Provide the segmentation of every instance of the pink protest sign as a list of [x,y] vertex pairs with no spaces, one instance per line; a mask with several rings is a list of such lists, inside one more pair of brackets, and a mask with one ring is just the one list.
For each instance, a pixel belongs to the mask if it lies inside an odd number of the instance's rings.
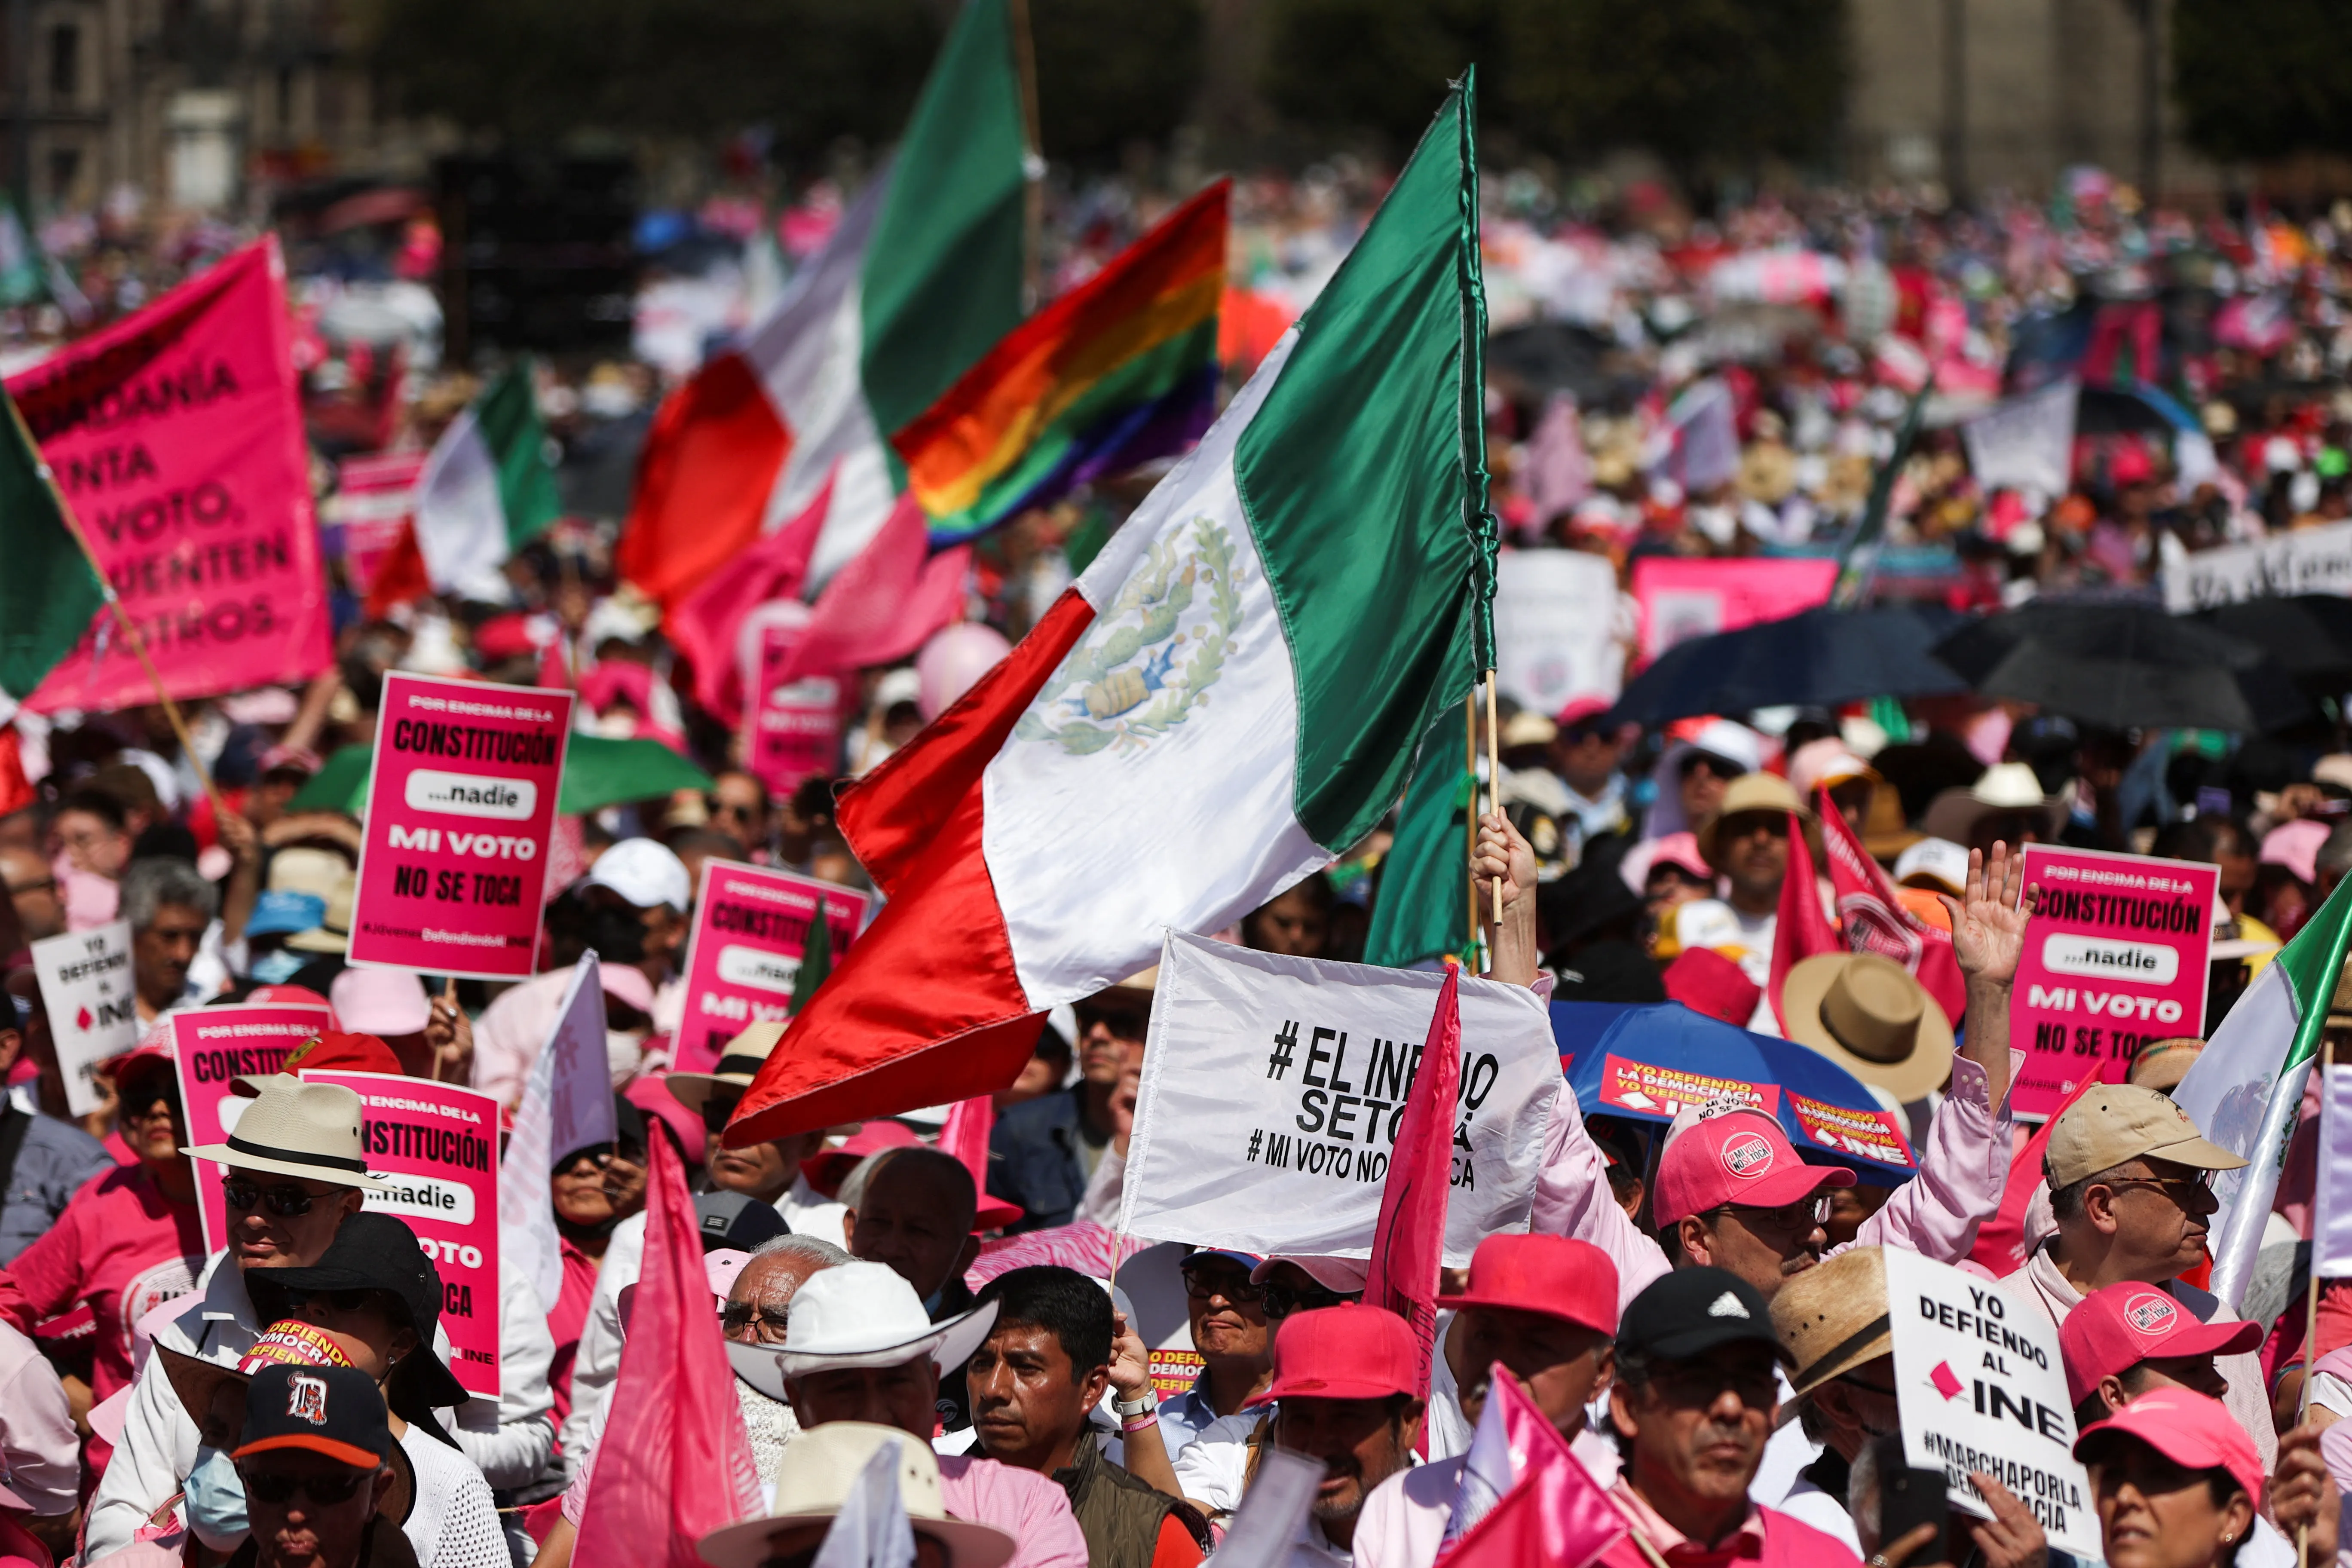
[[[171,1018],[184,1131],[190,1146],[218,1144],[234,1131],[237,1115],[250,1100],[234,1096],[232,1086],[237,1077],[278,1073],[291,1052],[329,1025],[330,1009],[313,1005],[204,1007],[176,1014]],[[195,1162],[197,1202],[207,1252],[219,1251],[227,1243],[227,1221],[219,1185],[225,1168],[211,1161]]]
[[2143,1045],[2158,1038],[2203,1035],[2211,924],[2219,876],[2217,866],[2030,844],[2024,850],[2024,879],[2039,890],[2014,984],[2012,1038],[2032,1042],[2013,1094],[2017,1114],[2036,1118],[2053,1115],[2068,1094],[2104,1061],[2127,1061]]
[[443,1294],[440,1325],[450,1343],[450,1369],[470,1394],[494,1399],[500,1394],[500,1303],[498,1220],[499,1106],[492,1097],[460,1086],[389,1075],[314,1069],[301,1074],[305,1080],[343,1085],[360,1094],[362,1103],[362,1146],[371,1174],[389,1184],[390,1192],[367,1195],[367,1208],[399,1218],[414,1232],[439,1275]]
[[1682,641],[1788,616],[1826,602],[1836,575],[1836,562],[1826,559],[1645,557],[1634,562],[1631,582],[1640,617],[1640,656],[1644,664]]
[[524,977],[533,973],[553,823],[574,698],[571,692],[394,673],[385,678],[366,808],[349,962],[489,979]]
[[688,958],[684,1018],[675,1047],[679,1070],[709,1071],[726,1042],[751,1023],[786,1018],[818,901],[824,901],[832,962],[837,965],[866,921],[869,900],[859,891],[797,874],[729,861],[712,860],[704,864]]
[[1781,1086],[1774,1082],[1762,1084],[1633,1060],[1610,1053],[1604,1058],[1604,1075],[1601,1099],[1604,1107],[1671,1119],[1684,1108],[1726,1098],[1738,1098],[1769,1114],[1776,1115]]
[[[138,627],[172,696],[185,699],[310,678],[331,664],[331,619],[291,353],[282,262],[273,238],[241,249],[141,310],[68,347],[6,383],[113,590]],[[97,629],[112,622],[104,613],[26,701],[34,710],[121,709],[153,700],[145,671],[119,637],[101,647]]]
[[760,629],[756,668],[746,668],[745,755],[747,766],[776,797],[787,797],[803,780],[835,772],[839,747],[842,694],[839,681],[831,676],[809,676],[786,684],[779,679],[803,633],[798,626],[770,625]]
[[415,488],[427,454],[413,453],[349,457],[337,465],[337,491],[322,504],[322,521],[339,529],[347,581],[354,595],[367,595],[383,561],[394,551],[413,516]]

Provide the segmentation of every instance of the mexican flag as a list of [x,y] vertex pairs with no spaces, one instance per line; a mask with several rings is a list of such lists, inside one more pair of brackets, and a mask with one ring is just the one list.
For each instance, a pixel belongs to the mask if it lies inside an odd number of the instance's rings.
[[622,575],[667,608],[756,539],[804,511],[832,480],[828,511],[808,571],[811,584],[822,584],[877,531],[905,485],[905,468],[887,438],[921,415],[1021,320],[1024,264],[1027,141],[1006,0],[966,0],[927,80],[891,165],[866,187],[822,248],[802,268],[772,310],[663,403],[649,431],[616,560]]
[[75,648],[105,603],[102,584],[69,528],[50,473],[11,397],[0,392],[0,558],[7,566],[0,574],[0,691],[17,700],[29,697],[49,671]]
[[1097,992],[1155,961],[1165,931],[1213,932],[1330,861],[1367,835],[1400,796],[1433,721],[1465,698],[1488,658],[1496,527],[1487,510],[1482,413],[1484,317],[1468,82],[1453,94],[1334,279],[1184,460],[1164,479],[1018,647],[909,744],[841,797],[840,823],[888,902],[761,1071],[726,1133],[731,1144],[966,1098],[1008,1085],[1029,1056],[1044,1010]]
[[509,558],[553,522],[562,510],[537,406],[531,363],[525,360],[510,364],[446,430],[436,444],[419,478],[414,517],[415,542],[434,590],[497,604],[511,596],[499,569]]
[[2211,1290],[2234,1310],[2251,1277],[2335,992],[2343,973],[2352,926],[2352,879],[2338,887],[2232,1007],[2173,1094],[2209,1140],[2250,1161],[2245,1169],[2216,1173],[2212,1186],[2221,1205],[2210,1247],[2213,1259]]

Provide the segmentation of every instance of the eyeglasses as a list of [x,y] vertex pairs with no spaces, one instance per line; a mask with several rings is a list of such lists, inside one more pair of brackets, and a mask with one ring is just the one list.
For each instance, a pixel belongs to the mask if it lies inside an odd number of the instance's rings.
[[757,1304],[730,1301],[722,1305],[719,1313],[723,1331],[731,1338],[748,1329],[755,1330],[760,1340],[768,1342],[782,1342],[786,1338],[787,1320],[785,1316],[769,1313]]
[[[601,1173],[615,1163],[636,1166],[644,1163],[644,1152],[624,1146],[618,1150],[609,1149],[584,1150],[574,1155],[569,1163],[553,1170],[554,1176],[579,1178]],[[583,1170],[583,1163],[589,1168]]]
[[1709,1212],[1714,1215],[1735,1215],[1750,1229],[1774,1229],[1785,1232],[1807,1231],[1825,1224],[1830,1211],[1830,1199],[1825,1196],[1814,1196],[1771,1207],[1726,1204]]
[[1322,1309],[1345,1304],[1350,1298],[1329,1290],[1318,1285],[1303,1289],[1272,1283],[1261,1287],[1265,1314],[1269,1319],[1286,1317],[1295,1311]]
[[722,1132],[740,1102],[741,1096],[740,1091],[730,1089],[714,1091],[702,1102],[701,1114],[706,1131],[714,1134]]
[[271,1505],[284,1505],[299,1494],[316,1504],[332,1506],[349,1501],[374,1472],[351,1468],[328,1475],[297,1475],[285,1472],[240,1468],[239,1475],[250,1498]]
[[313,1194],[291,1184],[274,1185],[266,1189],[252,1182],[226,1176],[221,1183],[224,1198],[229,1209],[239,1212],[250,1212],[259,1204],[266,1204],[270,1214],[281,1218],[298,1217],[310,1213],[316,1201]]
[[1266,1300],[1269,1288],[1251,1283],[1239,1270],[1228,1270],[1213,1273],[1207,1269],[1183,1268],[1181,1272],[1187,1298],[1204,1302],[1219,1297],[1237,1304],[1253,1304]]
[[2158,1190],[2182,1209],[2189,1209],[2217,1202],[2211,1186],[2212,1175],[2210,1172],[2196,1177],[2179,1176],[2161,1178],[2121,1178],[2098,1184],[2113,1188],[2145,1187]]
[[1099,1023],[1112,1037],[1122,1041],[1141,1042],[1147,1038],[1148,1019],[1126,1011],[1102,1011],[1076,1009],[1076,1020],[1082,1037]]
[[167,1093],[157,1092],[149,1096],[143,1103],[126,1098],[118,1113],[122,1120],[150,1120],[159,1115],[177,1119],[182,1111],[177,1097]]

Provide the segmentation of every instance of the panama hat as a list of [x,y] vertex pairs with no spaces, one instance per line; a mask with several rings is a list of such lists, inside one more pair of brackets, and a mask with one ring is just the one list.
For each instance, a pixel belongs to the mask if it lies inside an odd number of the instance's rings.
[[1941,1007],[1902,965],[1874,953],[1832,952],[1814,955],[1791,967],[1783,984],[1782,1011],[1789,1037],[1830,1058],[1865,1083],[1883,1088],[1906,1104],[1940,1087],[1949,1075],[1955,1032]]
[[898,1366],[927,1355],[944,1374],[966,1363],[993,1326],[999,1307],[995,1300],[934,1324],[909,1284],[888,1266],[856,1260],[820,1270],[798,1288],[788,1310],[784,1345],[728,1343],[729,1357],[737,1373],[753,1387],[779,1400],[787,1399],[784,1380],[824,1370]]
[[1989,767],[1972,786],[1943,790],[1932,800],[1919,825],[1927,836],[1966,845],[1977,823],[1986,816],[2008,814],[2041,816],[2044,836],[2054,837],[2066,820],[2068,808],[2064,796],[2045,795],[2032,768],[2024,763],[2003,763]]
[[368,1174],[361,1140],[362,1103],[358,1094],[343,1086],[308,1082],[281,1075],[266,1080],[258,1096],[245,1109],[225,1142],[181,1148],[181,1154],[245,1170],[316,1180],[370,1192],[388,1192],[388,1185]]
[[772,1557],[772,1537],[793,1527],[829,1527],[859,1488],[877,1453],[895,1450],[898,1498],[915,1533],[931,1538],[947,1551],[950,1568],[994,1568],[1009,1560],[1017,1547],[1013,1536],[993,1525],[951,1519],[945,1510],[937,1458],[928,1444],[891,1426],[839,1420],[806,1429],[794,1437],[775,1467],[773,1513],[727,1526],[702,1537],[697,1550],[710,1568],[752,1568]]
[[746,1090],[782,1037],[786,1026],[785,1021],[765,1021],[752,1024],[728,1042],[710,1073],[672,1072],[665,1080],[672,1096],[691,1110],[700,1113],[706,1102],[717,1092]]
[[1786,1281],[1769,1302],[1774,1328],[1795,1366],[1790,1377],[1792,1393],[1798,1396],[1892,1351],[1891,1318],[1883,1251],[1876,1245],[1849,1247]]
[[1720,870],[1717,852],[1721,824],[1735,816],[1756,813],[1792,813],[1808,830],[1816,823],[1815,814],[1782,777],[1760,772],[1742,774],[1727,784],[1718,809],[1695,831],[1699,852],[1710,867]]

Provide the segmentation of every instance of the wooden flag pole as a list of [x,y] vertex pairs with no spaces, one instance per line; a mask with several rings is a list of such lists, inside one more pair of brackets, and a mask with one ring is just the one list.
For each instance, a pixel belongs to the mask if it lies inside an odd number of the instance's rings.
[[68,531],[84,555],[100,586],[103,598],[151,682],[170,725],[207,797],[211,800],[216,818],[225,818],[230,812],[204,761],[198,753],[179,707],[164,688],[159,672],[136,626],[128,616],[70,505],[57,486],[54,473],[35,442],[13,397],[5,399],[10,416],[26,449],[36,454],[37,472],[55,502]]
[[[1496,718],[1496,686],[1494,669],[1486,672],[1485,689],[1486,729],[1486,752],[1488,765],[1488,807],[1491,814],[1499,814],[1499,784],[1498,729]],[[1491,886],[1493,922],[1499,927],[1503,918],[1502,879],[1497,878]]]
[[[1031,166],[1042,170],[1043,163],[1036,84],[1036,69],[1027,0],[1009,0],[1008,16],[1024,119],[1027,157],[1037,161]],[[1042,172],[1037,177],[1024,178],[1024,313],[1034,312],[1043,304],[1042,289],[1044,198]]]
[[1475,868],[1477,832],[1476,749],[1476,698],[1475,690],[1465,698],[1465,771],[1471,790],[1465,806],[1465,956],[1475,950],[1480,942],[1477,901],[1475,892]]

